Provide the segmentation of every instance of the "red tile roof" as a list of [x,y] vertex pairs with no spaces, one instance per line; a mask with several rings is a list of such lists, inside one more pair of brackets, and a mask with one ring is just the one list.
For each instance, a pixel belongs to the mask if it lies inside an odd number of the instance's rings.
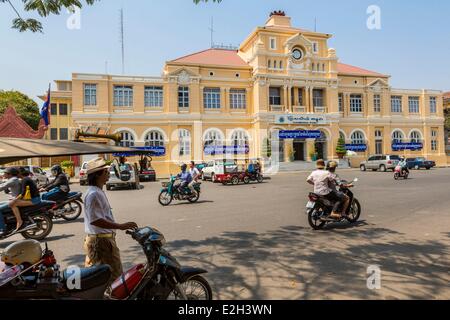
[[[217,65],[235,67],[248,67],[249,65],[238,55],[236,50],[222,49],[209,49],[202,51],[178,58],[169,62],[184,63],[202,65]],[[338,65],[338,74],[347,74],[365,76],[386,77],[386,75],[364,69],[358,67],[340,63]]]
[[220,49],[208,49],[203,51],[192,54],[170,61],[170,62],[183,63],[205,65],[218,65],[236,67],[249,67],[249,65],[238,55],[236,50]]
[[376,72],[364,69],[354,66],[346,64],[340,63],[338,63],[338,73],[341,74],[348,74],[355,75],[370,76],[381,77],[385,77],[387,76]]
[[445,99],[450,99],[450,92],[446,92],[443,94],[444,98]]

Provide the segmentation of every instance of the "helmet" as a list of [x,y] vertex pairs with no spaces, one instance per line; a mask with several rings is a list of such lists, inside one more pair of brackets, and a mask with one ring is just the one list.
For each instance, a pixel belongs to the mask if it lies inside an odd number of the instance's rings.
[[13,176],[17,176],[19,174],[19,170],[17,168],[13,167],[9,167],[5,169],[4,173],[5,173],[9,174]]
[[51,168],[51,172],[56,176],[62,173],[63,171],[60,165],[55,165]]
[[181,170],[184,171],[187,169],[187,165],[186,164],[182,164],[181,166]]
[[32,265],[40,261],[42,257],[42,250],[39,242],[35,240],[23,240],[14,243],[8,246],[1,255],[1,261],[8,265],[18,265],[26,263]]

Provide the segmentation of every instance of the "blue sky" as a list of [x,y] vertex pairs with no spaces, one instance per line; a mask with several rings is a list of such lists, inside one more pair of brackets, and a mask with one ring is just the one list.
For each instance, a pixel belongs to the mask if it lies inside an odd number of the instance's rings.
[[[239,45],[255,27],[263,25],[271,11],[281,9],[291,16],[294,26],[314,30],[314,19],[317,18],[317,31],[334,34],[329,44],[336,49],[341,62],[392,75],[391,84],[398,88],[450,90],[450,26],[447,21],[450,10],[450,2],[437,0],[419,1],[393,0],[344,0],[340,1],[324,0],[224,0],[219,4],[212,3],[195,5],[191,0],[102,0],[93,7],[85,7],[81,13],[81,30],[70,30],[65,26],[69,13],[44,19],[45,34],[20,33],[10,28],[14,14],[6,4],[0,4],[0,90],[15,89],[25,92],[33,98],[45,91],[49,82],[55,79],[70,79],[72,72],[105,73],[105,60],[110,74],[121,74],[121,61],[119,35],[119,8],[124,7],[126,43],[126,74],[137,75],[160,76],[165,61],[210,47],[209,19],[214,18],[215,43]],[[367,16],[366,11],[369,5],[378,5],[381,9],[381,30],[370,31],[366,25]],[[13,0],[20,6],[20,0]]]

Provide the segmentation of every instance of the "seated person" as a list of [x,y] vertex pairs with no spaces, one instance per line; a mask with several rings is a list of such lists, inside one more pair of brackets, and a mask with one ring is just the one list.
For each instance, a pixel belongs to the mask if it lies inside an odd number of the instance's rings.
[[255,167],[253,163],[254,162],[250,162],[248,166],[248,170],[247,168],[248,173],[253,174],[255,173]]
[[185,188],[187,187],[192,180],[192,177],[190,173],[187,169],[187,165],[186,164],[182,164],[181,167],[181,173],[177,175],[177,178],[180,179],[180,182],[177,187],[180,193],[184,193]]
[[54,181],[48,184],[39,190],[41,192],[48,192],[41,196],[43,200],[57,201],[65,199],[70,191],[69,182],[63,170],[60,165],[56,165],[51,168],[51,172],[55,179]]
[[[7,168],[4,173],[4,177],[9,180],[4,183],[0,185],[0,191],[4,191],[14,198],[16,198],[21,192],[21,183],[18,177],[19,171],[15,168]],[[0,236],[4,235],[6,231],[6,227],[4,222],[3,211],[9,207],[9,202],[2,202],[0,205]],[[20,220],[20,215],[19,218]]]
[[402,171],[402,175],[405,175],[407,172],[409,175],[409,171],[406,159],[405,158],[401,158],[400,163],[399,161],[398,166],[400,166]]
[[8,204],[12,210],[17,220],[17,227],[15,231],[20,230],[23,224],[23,220],[21,219],[20,210],[21,207],[28,207],[37,205],[41,203],[41,198],[36,183],[29,177],[30,173],[26,168],[22,167],[19,170],[19,178],[21,178],[22,189],[20,194]]

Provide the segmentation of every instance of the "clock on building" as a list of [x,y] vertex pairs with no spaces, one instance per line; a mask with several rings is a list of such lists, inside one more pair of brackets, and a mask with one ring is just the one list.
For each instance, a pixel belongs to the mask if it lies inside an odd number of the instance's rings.
[[294,49],[292,53],[292,57],[296,60],[298,60],[302,59],[303,55],[303,52],[299,49]]

